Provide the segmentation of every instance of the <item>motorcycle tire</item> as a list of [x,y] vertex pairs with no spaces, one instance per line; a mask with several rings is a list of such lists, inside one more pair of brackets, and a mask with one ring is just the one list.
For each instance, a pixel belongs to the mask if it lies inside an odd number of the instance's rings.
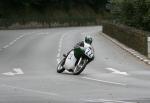
[[57,68],[57,73],[61,73],[66,69],[64,68],[63,67],[65,60],[66,59],[62,59],[58,65]]
[[[82,65],[84,66],[81,68],[79,69],[81,70],[79,70],[76,72],[77,71],[73,72],[73,75],[78,75],[84,70],[86,65]],[[78,68],[79,68],[78,64],[77,67]]]

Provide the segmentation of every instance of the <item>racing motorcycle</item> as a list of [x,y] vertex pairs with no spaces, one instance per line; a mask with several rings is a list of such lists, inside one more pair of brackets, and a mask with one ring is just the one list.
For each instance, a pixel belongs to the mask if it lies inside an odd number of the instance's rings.
[[[79,47],[81,48],[71,50],[67,55],[65,54],[63,54],[63,58],[59,63],[57,67],[57,72],[60,73],[64,72],[66,70],[70,72],[74,75],[79,75],[85,68],[87,64],[90,59],[94,58],[94,51],[91,46],[87,46],[89,47]],[[80,51],[81,56],[80,56],[79,60],[76,59],[75,54],[75,53],[77,49],[79,53]]]

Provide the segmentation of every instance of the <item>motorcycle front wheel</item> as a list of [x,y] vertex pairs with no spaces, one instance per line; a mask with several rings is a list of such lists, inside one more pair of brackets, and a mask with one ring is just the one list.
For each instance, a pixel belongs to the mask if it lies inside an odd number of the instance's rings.
[[62,59],[58,65],[57,68],[57,73],[61,73],[66,69],[63,67],[65,60],[65,59]]
[[86,66],[86,62],[82,63],[80,65],[80,63],[76,65],[76,66],[73,73],[74,75],[78,75],[84,70]]

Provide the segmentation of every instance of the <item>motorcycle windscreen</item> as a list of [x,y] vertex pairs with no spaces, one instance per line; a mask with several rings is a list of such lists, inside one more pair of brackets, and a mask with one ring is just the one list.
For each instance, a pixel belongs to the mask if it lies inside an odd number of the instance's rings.
[[66,69],[73,69],[75,66],[76,60],[77,60],[74,55],[74,51],[71,51],[67,57],[65,62],[64,67]]

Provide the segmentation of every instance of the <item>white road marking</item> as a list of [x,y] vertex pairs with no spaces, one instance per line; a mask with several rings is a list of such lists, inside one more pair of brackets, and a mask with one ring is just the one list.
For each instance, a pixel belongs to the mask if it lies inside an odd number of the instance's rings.
[[112,100],[100,99],[91,100],[93,99],[89,100],[91,99],[87,100],[83,100],[86,102],[91,102],[92,103],[97,102],[110,103],[137,103],[135,102],[130,102],[122,101],[118,100],[120,101],[116,100]]
[[5,49],[9,47],[9,45],[5,45],[3,48]]
[[17,74],[24,74],[24,72],[19,68],[15,68],[13,69],[16,73]]
[[60,53],[58,53],[57,56],[58,59],[60,57]]
[[57,56],[57,60],[56,58],[57,61],[57,65],[60,61],[60,56],[62,47],[62,43],[64,38],[66,34],[63,34],[60,39],[59,44]]
[[19,36],[12,41],[6,45],[3,46],[1,50],[4,49],[8,48],[14,44],[19,40],[26,36],[26,35],[30,35],[35,33],[37,32],[28,32],[30,33],[26,33]]
[[6,45],[1,48],[5,49],[11,46],[15,43],[18,42],[16,41],[22,38],[26,35],[28,34],[24,34],[20,36],[15,39]]
[[11,76],[23,74],[25,73],[19,68],[14,68],[13,71],[15,72],[11,72],[1,73],[4,75]]
[[82,78],[95,81],[104,83],[113,84],[117,85],[126,86],[127,84],[115,82],[108,81],[97,79],[86,77],[82,77]]
[[15,74],[11,72],[5,72],[7,73],[2,73],[3,75],[14,76]]
[[130,75],[126,72],[122,72],[118,70],[111,68],[105,68],[108,70],[112,71],[112,73],[124,75],[127,75],[125,76]]
[[60,63],[61,60],[58,58],[57,61],[57,63]]

